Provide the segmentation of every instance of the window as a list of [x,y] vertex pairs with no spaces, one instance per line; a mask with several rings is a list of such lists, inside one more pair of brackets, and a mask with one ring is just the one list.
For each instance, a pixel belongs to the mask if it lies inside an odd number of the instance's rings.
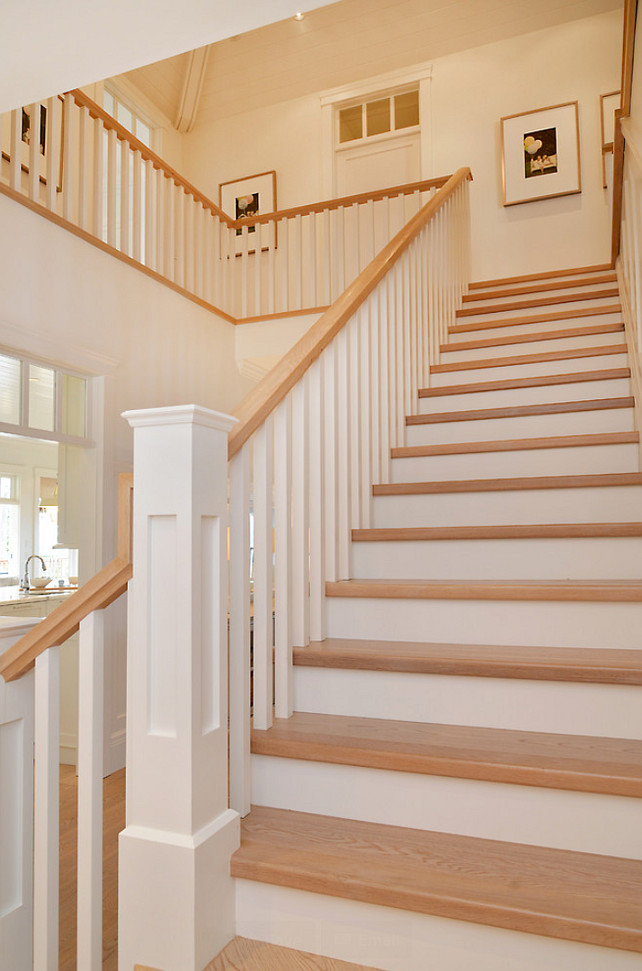
[[0,471],[0,581],[19,576],[20,503],[19,490],[20,481],[18,475]]
[[152,126],[143,119],[140,112],[124,103],[119,96],[105,88],[103,99],[103,107],[109,114],[148,148],[152,148]]
[[408,91],[404,91],[383,97],[379,96],[371,100],[341,108],[338,112],[338,140],[340,144],[387,134],[419,126],[419,88]]
[[88,432],[88,383],[86,377],[19,356],[0,353],[0,431],[77,444],[87,444]]

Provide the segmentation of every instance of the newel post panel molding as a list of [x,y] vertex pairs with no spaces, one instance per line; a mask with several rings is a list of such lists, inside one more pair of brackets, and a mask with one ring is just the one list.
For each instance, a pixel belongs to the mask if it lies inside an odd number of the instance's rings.
[[172,971],[201,971],[234,934],[234,893],[228,862],[240,839],[239,815],[228,808],[227,740],[227,434],[236,419],[191,405],[124,413],[134,431],[133,579],[129,588],[127,719],[127,820],[119,845],[119,971],[132,971],[136,964]]
[[[33,962],[33,809],[34,670],[7,684],[0,676],[0,971],[31,971]],[[38,620],[1,617],[0,622],[0,655],[35,625]]]

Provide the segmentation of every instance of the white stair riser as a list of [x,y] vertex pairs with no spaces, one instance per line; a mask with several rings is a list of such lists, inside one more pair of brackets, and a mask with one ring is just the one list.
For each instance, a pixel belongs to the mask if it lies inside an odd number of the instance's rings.
[[296,711],[404,721],[615,738],[642,738],[642,686],[582,683],[399,672],[352,670],[295,666],[294,671],[294,706]]
[[[480,312],[491,306],[511,304],[516,302],[537,301],[548,301],[555,298],[559,300],[559,308],[552,304],[547,304],[540,310],[534,312],[545,313],[548,307],[564,310],[564,301],[572,296],[577,297],[579,301],[584,302],[584,298],[592,292],[615,288],[618,284],[614,281],[613,283],[593,284],[550,290],[540,290],[529,293],[515,294],[499,294],[495,291],[491,291],[489,295],[482,295],[478,292],[474,295],[475,299],[466,299],[473,294],[467,294],[462,303],[462,309],[468,309],[479,308]],[[614,303],[618,301],[618,297],[613,297],[610,301]]]
[[581,474],[619,472],[637,472],[639,449],[637,443],[616,445],[579,446],[559,448],[501,451],[398,458],[391,460],[391,482],[429,481],[453,479],[556,474]]
[[237,934],[250,939],[260,940],[388,971],[540,971],[544,968],[561,971],[640,971],[640,954],[562,940],[479,924],[432,916],[259,882],[236,879]]
[[575,411],[511,417],[466,419],[453,421],[442,421],[406,425],[406,445],[410,446],[480,441],[486,441],[567,435],[594,434],[610,432],[625,432],[634,430],[634,413],[631,407],[582,411]]
[[[475,340],[540,333],[545,331],[574,330],[601,324],[613,324],[622,322],[621,311],[609,313],[603,313],[587,316],[577,316],[568,318],[544,320],[537,320],[531,323],[498,326],[468,330],[466,321],[461,319],[449,329],[449,342],[456,342],[464,340]],[[537,313],[531,316],[542,316]]]
[[[499,311],[489,312],[480,307],[478,312],[456,317],[456,323],[471,322],[479,322],[535,315],[543,315],[547,312],[582,310],[594,307],[606,308],[619,302],[617,296],[602,298],[570,301],[566,303],[560,302],[542,306],[536,304],[532,305],[528,294],[518,297],[489,301],[486,306],[503,305]],[[505,309],[505,305],[513,302],[523,304],[529,304],[518,309],[510,310]],[[465,306],[462,310],[473,310],[473,307]],[[606,285],[603,289],[613,289]]]
[[579,382],[571,382],[563,384],[489,391],[477,391],[458,394],[447,394],[418,399],[418,414],[429,414],[446,410],[453,411],[499,407],[506,407],[542,403],[596,399],[601,398],[630,396],[632,392],[630,378]]
[[542,579],[639,579],[642,560],[642,538],[633,538],[533,539],[352,542],[352,576],[356,579]]
[[[465,368],[461,370],[435,373],[430,374],[430,386],[445,387],[449,385],[481,381],[487,381],[539,376],[545,374],[557,374],[588,370],[620,368],[628,366],[627,354],[623,353],[603,354],[586,357],[575,357],[549,361],[478,368]],[[497,354],[498,359],[509,356]],[[615,345],[621,341],[614,341]]]
[[475,837],[640,859],[642,855],[642,829],[639,825],[639,799],[475,780],[444,777],[303,760],[254,755],[252,759],[252,802],[257,805]]
[[580,336],[521,342],[514,342],[507,344],[456,350],[448,347],[442,350],[440,363],[451,363],[519,354],[527,354],[563,350],[573,350],[590,346],[595,347],[614,344],[624,340],[624,334],[623,330],[619,332],[610,332],[588,336]]
[[629,603],[467,600],[420,600],[381,598],[332,597],[326,599],[327,613],[326,637],[421,641],[471,644],[494,643],[505,645],[616,648],[635,649],[639,647],[642,624],[642,603]]

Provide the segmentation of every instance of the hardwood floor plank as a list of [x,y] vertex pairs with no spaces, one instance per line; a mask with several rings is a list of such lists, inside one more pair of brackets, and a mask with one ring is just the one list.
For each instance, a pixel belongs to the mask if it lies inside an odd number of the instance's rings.
[[376,969],[343,961],[236,936],[227,946],[207,967],[204,971],[378,971]]
[[635,444],[639,442],[639,432],[615,432],[581,435],[551,436],[538,438],[504,439],[476,442],[447,443],[436,445],[404,446],[391,449],[391,458],[427,457],[441,455],[481,453],[578,447],[624,444]]
[[440,345],[440,353],[446,353],[456,351],[502,346],[523,343],[533,343],[552,340],[583,337],[609,333],[618,333],[624,331],[624,323],[609,323],[577,328],[571,328],[514,335],[507,335],[479,340],[454,341]]
[[542,306],[549,306],[564,303],[601,299],[617,298],[619,294],[618,288],[609,288],[596,290],[580,294],[568,294],[497,304],[488,305],[484,307],[475,306],[468,308],[457,310],[455,315],[458,319],[463,317],[477,315],[483,313],[495,313],[506,311],[518,310]]
[[601,264],[529,274],[525,274],[512,277],[473,282],[468,285],[470,290],[505,285],[510,285],[521,282],[579,275],[590,273],[606,272],[612,269],[612,265],[609,263]]
[[373,486],[373,496],[388,495],[458,493],[489,491],[569,488],[596,488],[622,486],[635,486],[642,485],[642,473],[605,473],[577,475],[511,477],[420,482],[378,484]]
[[476,322],[467,322],[452,325],[448,330],[449,335],[455,335],[493,328],[499,328],[549,322],[602,315],[621,314],[622,310],[621,304],[617,303],[602,306],[562,311],[551,311],[545,314],[506,318],[495,320]]
[[563,374],[536,376],[495,381],[489,381],[425,388],[420,389],[417,395],[421,398],[426,398],[489,391],[505,390],[588,382],[631,378],[630,368],[620,368],[595,370],[584,372],[568,372]]
[[611,271],[593,276],[570,280],[558,280],[550,282],[532,283],[528,286],[513,286],[507,285],[502,289],[498,290],[490,287],[483,288],[471,286],[471,291],[463,296],[464,304],[480,300],[522,295],[581,287],[607,283],[615,283],[617,279],[617,273]]
[[474,370],[523,364],[544,363],[559,360],[565,360],[591,357],[608,356],[627,353],[627,346],[624,342],[620,344],[596,346],[570,350],[545,352],[536,354],[516,355],[508,357],[484,358],[471,361],[463,361],[446,364],[430,365],[430,373],[447,373],[465,370]]
[[429,414],[407,415],[405,421],[406,426],[433,424],[445,422],[496,419],[537,415],[570,413],[627,408],[634,408],[635,400],[633,396],[590,399],[584,399],[576,401],[549,402],[527,405],[508,406],[486,409],[470,409],[447,412],[436,412]]

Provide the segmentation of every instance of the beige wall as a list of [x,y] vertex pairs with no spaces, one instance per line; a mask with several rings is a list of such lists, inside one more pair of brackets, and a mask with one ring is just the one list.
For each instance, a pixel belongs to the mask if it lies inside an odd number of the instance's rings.
[[[599,95],[619,87],[622,13],[615,11],[436,59],[432,66],[429,103],[423,106],[422,126],[430,130],[430,148],[421,162],[425,175],[442,175],[468,163],[476,179],[472,187],[474,276],[478,278],[602,261],[608,258],[608,203],[601,182]],[[217,200],[219,182],[270,169],[277,170],[279,207],[288,207],[322,199],[322,111],[319,94],[225,119],[211,126],[198,126],[185,138],[183,155],[184,175]],[[500,117],[573,100],[579,101],[583,191],[580,195],[504,208],[501,193]]]

